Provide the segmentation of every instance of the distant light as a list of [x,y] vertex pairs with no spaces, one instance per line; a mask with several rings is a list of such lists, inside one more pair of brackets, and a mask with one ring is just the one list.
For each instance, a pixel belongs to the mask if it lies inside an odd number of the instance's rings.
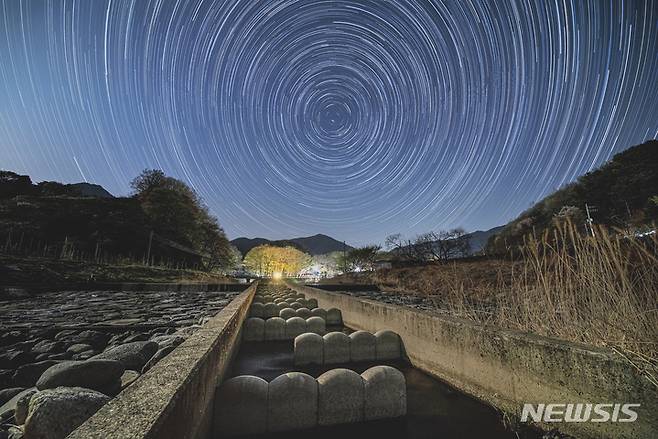
[[274,277],[272,278],[278,280],[282,279],[283,276],[281,272],[274,272],[272,277]]

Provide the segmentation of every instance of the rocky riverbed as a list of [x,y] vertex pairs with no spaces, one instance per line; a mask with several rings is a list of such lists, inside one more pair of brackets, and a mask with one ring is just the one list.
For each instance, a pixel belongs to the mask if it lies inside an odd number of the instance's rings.
[[45,294],[22,300],[0,301],[0,439],[59,439],[65,437],[109,400],[131,384],[230,302],[238,292],[161,292],[72,291]]

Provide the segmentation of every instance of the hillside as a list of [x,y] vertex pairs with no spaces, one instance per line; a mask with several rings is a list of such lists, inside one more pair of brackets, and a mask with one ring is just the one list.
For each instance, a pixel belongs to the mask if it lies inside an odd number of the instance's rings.
[[342,242],[323,234],[306,237],[301,237],[284,240],[278,240],[274,241],[263,238],[250,238],[242,237],[232,240],[231,244],[235,246],[243,255],[246,255],[251,249],[260,245],[286,246],[290,245],[314,256],[344,250],[351,250],[353,247],[346,245]]
[[630,148],[616,155],[598,169],[582,176],[569,185],[544,198],[507,225],[487,242],[487,253],[502,253],[522,243],[523,237],[531,233],[540,234],[552,225],[567,219],[584,230],[586,226],[586,203],[590,210],[593,223],[619,229],[632,230],[645,227],[658,220],[658,141],[652,140]]

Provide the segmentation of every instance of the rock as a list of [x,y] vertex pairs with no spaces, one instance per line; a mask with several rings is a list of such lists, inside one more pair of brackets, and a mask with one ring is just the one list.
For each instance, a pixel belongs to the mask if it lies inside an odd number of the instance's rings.
[[264,340],[286,340],[286,322],[283,318],[277,317],[273,317],[265,320],[265,325]]
[[4,405],[4,404],[16,395],[26,389],[22,387],[16,387],[14,388],[9,388],[1,390],[0,391],[0,406]]
[[71,355],[71,360],[76,361],[83,361],[91,358],[95,355],[99,353],[98,352],[93,350],[88,350],[90,351],[86,351],[76,354]]
[[0,369],[0,388],[8,388],[13,387],[13,378],[14,370]]
[[27,417],[30,402],[33,396],[39,392],[36,388],[31,388],[29,392],[25,392],[17,399],[14,417],[17,424],[24,424]]
[[60,388],[46,390],[33,396],[29,406],[28,416],[24,427],[25,437],[32,439],[63,439],[84,422],[109,401],[109,397],[98,392],[89,389],[60,387]]
[[346,363],[350,361],[350,337],[341,332],[331,332],[323,336],[324,342],[324,364],[333,364]]
[[323,355],[324,347],[324,341],[322,336],[314,333],[305,333],[296,337],[294,341],[294,362],[296,366],[302,366],[311,364],[320,365],[324,365],[324,359]]
[[22,429],[20,427],[16,426],[10,426],[7,431],[7,439],[23,439],[24,437],[24,433]]
[[72,354],[78,354],[87,351],[93,351],[93,347],[89,344],[83,343],[77,343],[68,347],[66,351]]
[[141,341],[124,344],[108,349],[101,353],[93,357],[93,359],[106,359],[115,360],[121,362],[125,369],[136,370],[141,370],[149,360],[158,350],[158,344],[152,341]]
[[29,352],[20,351],[14,350],[0,355],[0,369],[16,369],[22,365],[31,363],[36,359],[36,354]]
[[364,413],[366,421],[381,419],[400,417],[406,415],[407,405],[406,380],[403,374],[395,368],[387,366],[377,366],[367,370],[361,374],[365,384],[365,398]]
[[42,353],[59,353],[63,351],[65,347],[64,342],[60,341],[43,340],[35,345],[31,350],[32,352],[37,354]]
[[376,337],[372,334],[366,331],[358,330],[349,335],[350,341],[350,358],[352,362],[373,361],[376,359]]
[[37,391],[35,388],[31,388],[22,391],[14,396],[8,401],[0,407],[0,421],[4,422],[13,416],[15,412],[17,402],[20,398],[26,394]]
[[150,338],[149,334],[141,333],[137,333],[139,334],[134,334],[124,339],[124,343],[129,343],[139,341],[146,341]]
[[142,369],[142,373],[144,373],[150,369],[158,362],[167,355],[173,351],[177,347],[174,345],[170,345],[158,350],[144,366]]
[[95,349],[100,350],[104,348],[112,337],[110,334],[92,330],[85,330],[75,335],[68,339],[71,343],[86,344],[92,345]]
[[238,376],[228,380],[218,387],[215,394],[214,413],[215,430],[227,436],[265,433],[267,428],[268,384],[264,379],[254,376]]
[[125,369],[122,363],[118,361],[112,360],[94,359],[96,360],[78,361],[67,361],[53,366],[44,372],[37,383],[37,388],[40,390],[50,389],[62,386],[69,387],[81,387],[105,393],[113,390],[120,379]]
[[299,372],[291,372],[279,376],[269,383],[268,396],[268,411],[267,415],[268,427],[268,432],[274,432],[296,430],[311,428],[317,426],[318,407],[318,383],[312,376]]
[[131,370],[126,370],[123,374],[120,379],[121,385],[120,389],[123,390],[137,380],[141,375],[141,374],[135,371]]
[[361,376],[352,370],[340,369],[333,369],[321,375],[317,380],[319,388],[318,409],[318,424],[322,426],[360,422],[364,420],[364,382]]
[[299,317],[293,317],[287,320],[286,319],[285,329],[286,339],[293,339],[298,336],[306,332],[306,321]]
[[377,360],[386,360],[397,359],[401,357],[401,343],[400,338],[397,333],[389,330],[381,330],[375,333],[376,341],[376,354]]
[[34,386],[41,375],[49,368],[59,363],[58,361],[52,360],[43,361],[22,366],[17,369],[13,377],[14,383],[19,386],[28,387]]
[[151,340],[158,343],[160,349],[172,346],[176,347],[184,342],[186,338],[179,335],[159,335],[152,338]]
[[72,354],[69,352],[65,352],[63,353],[48,355],[47,359],[52,360],[56,360],[60,361],[67,360],[72,358]]

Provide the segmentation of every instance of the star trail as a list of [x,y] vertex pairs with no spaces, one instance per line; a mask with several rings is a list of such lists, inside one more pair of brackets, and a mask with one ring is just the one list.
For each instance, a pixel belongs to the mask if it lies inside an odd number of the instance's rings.
[[129,194],[129,181],[144,168],[159,168],[195,187],[232,238],[243,235],[276,238],[325,233],[354,244],[381,243],[387,234],[399,232],[407,235],[454,226],[483,229],[503,224],[542,197],[610,158],[614,153],[658,136],[658,3],[654,1],[512,1],[226,0],[4,0],[0,12],[0,167],[31,175],[34,180],[88,181],[100,184],[119,196]]

